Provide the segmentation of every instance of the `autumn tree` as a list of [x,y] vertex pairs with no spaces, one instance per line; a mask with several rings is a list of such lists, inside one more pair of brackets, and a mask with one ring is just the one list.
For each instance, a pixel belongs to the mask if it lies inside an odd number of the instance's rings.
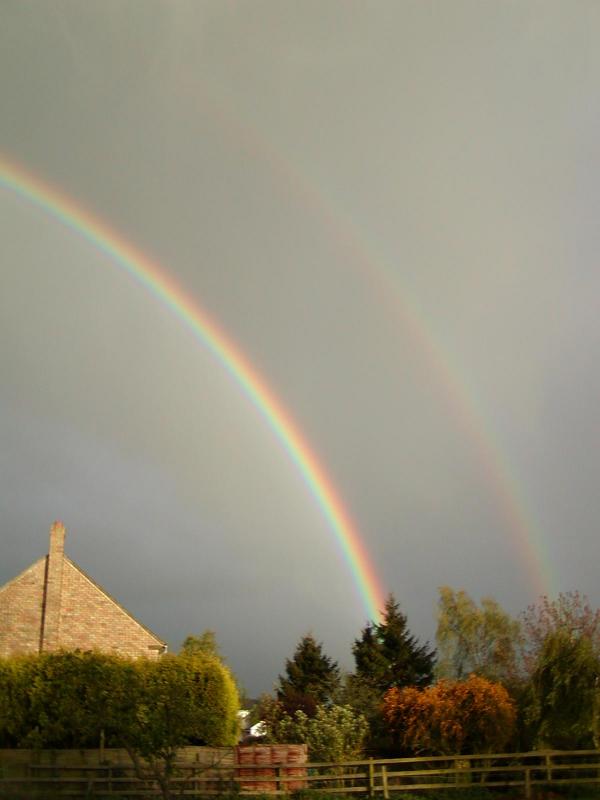
[[319,705],[331,703],[340,686],[340,672],[338,664],[323,652],[322,644],[316,641],[312,634],[307,634],[301,638],[292,658],[286,660],[285,676],[279,676],[279,684],[277,688],[277,698],[286,712],[291,713],[299,709],[309,716],[314,716]]
[[361,633],[361,637],[355,641],[352,649],[356,665],[355,676],[362,683],[376,690],[381,695],[390,688],[411,685],[420,687],[429,684],[433,677],[435,656],[427,645],[421,645],[408,629],[407,618],[400,610],[399,605],[391,593],[386,600],[382,620],[378,623],[368,623]]
[[437,677],[461,680],[472,673],[507,684],[515,681],[518,673],[518,655],[521,638],[521,624],[509,616],[494,599],[487,597],[482,599],[480,608],[464,590],[455,590],[445,586],[439,588],[438,617],[436,640],[438,657],[436,671]]
[[391,688],[386,694],[384,700],[384,716],[401,750],[436,755],[500,752],[513,733],[517,711],[506,689],[500,684],[491,682],[473,674],[467,680],[461,681],[442,680],[434,685],[421,689],[414,687]]

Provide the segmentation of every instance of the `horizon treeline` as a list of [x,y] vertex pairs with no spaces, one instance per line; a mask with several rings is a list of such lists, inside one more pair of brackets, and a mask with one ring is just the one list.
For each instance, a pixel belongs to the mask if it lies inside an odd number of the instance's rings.
[[545,595],[514,618],[489,596],[476,603],[465,590],[443,586],[439,590],[435,647],[419,641],[409,630],[408,620],[392,593],[387,598],[380,622],[368,622],[352,644],[354,670],[344,675],[336,662],[324,653],[322,644],[311,634],[303,635],[271,694],[263,694],[252,712],[253,721],[264,720],[263,738],[267,741],[303,741],[324,760],[340,757],[352,758],[362,753],[385,756],[526,750],[545,748],[570,749],[596,747],[600,740],[600,610],[592,608],[587,598],[578,592],[561,593],[554,601]]
[[[342,761],[365,755],[385,757],[524,751],[547,748],[569,750],[597,747],[600,743],[600,612],[579,592],[563,593],[553,600],[543,597],[514,619],[489,596],[477,603],[464,591],[441,586],[437,607],[436,648],[412,635],[407,618],[392,594],[387,598],[380,622],[367,622],[351,645],[355,669],[345,674],[312,633],[302,636],[271,693],[263,694],[251,710],[250,722],[261,722],[254,740],[283,744],[306,743],[313,761]],[[240,739],[240,688],[220,653],[215,632],[210,630],[186,638],[178,655],[165,655],[156,661],[128,659],[96,652],[64,651],[0,659],[0,747],[75,748],[105,744],[127,748],[134,762],[154,765],[158,776],[168,781],[178,748],[186,744],[231,745]]]

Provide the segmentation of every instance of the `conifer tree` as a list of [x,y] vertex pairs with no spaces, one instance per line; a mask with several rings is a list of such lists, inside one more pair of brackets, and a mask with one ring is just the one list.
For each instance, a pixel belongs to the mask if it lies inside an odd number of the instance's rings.
[[331,703],[340,686],[340,671],[337,663],[322,652],[322,644],[317,642],[312,634],[307,634],[300,640],[292,659],[286,659],[286,676],[280,676],[277,697],[289,714],[299,709],[311,716],[315,713],[318,705]]
[[368,623],[362,631],[360,639],[355,640],[353,650],[356,666],[356,679],[374,689],[381,695],[392,687],[412,686],[423,687],[432,682],[435,657],[427,644],[421,645],[408,629],[406,616],[400,611],[399,605],[391,593],[385,603],[383,618],[380,623]]

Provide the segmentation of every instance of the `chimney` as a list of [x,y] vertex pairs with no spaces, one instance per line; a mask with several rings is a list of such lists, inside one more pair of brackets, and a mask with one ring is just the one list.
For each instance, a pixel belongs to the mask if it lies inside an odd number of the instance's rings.
[[65,528],[62,522],[57,521],[51,526],[50,533],[49,552],[46,560],[46,564],[42,618],[42,625],[40,647],[40,651],[53,651],[59,649],[60,617],[64,555]]

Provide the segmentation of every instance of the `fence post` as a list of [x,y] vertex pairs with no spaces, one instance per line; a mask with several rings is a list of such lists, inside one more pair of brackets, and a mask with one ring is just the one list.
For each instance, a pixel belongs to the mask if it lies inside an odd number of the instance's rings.
[[374,769],[373,758],[370,757],[368,767],[368,794],[371,798],[374,794]]
[[531,780],[530,767],[526,765],[525,770],[525,795],[528,800],[530,800],[531,796]]
[[382,764],[381,771],[383,788],[384,800],[389,800],[389,795],[387,775],[387,769],[385,764]]
[[551,782],[552,780],[551,757],[548,753],[545,757],[546,765],[546,774],[547,782]]

